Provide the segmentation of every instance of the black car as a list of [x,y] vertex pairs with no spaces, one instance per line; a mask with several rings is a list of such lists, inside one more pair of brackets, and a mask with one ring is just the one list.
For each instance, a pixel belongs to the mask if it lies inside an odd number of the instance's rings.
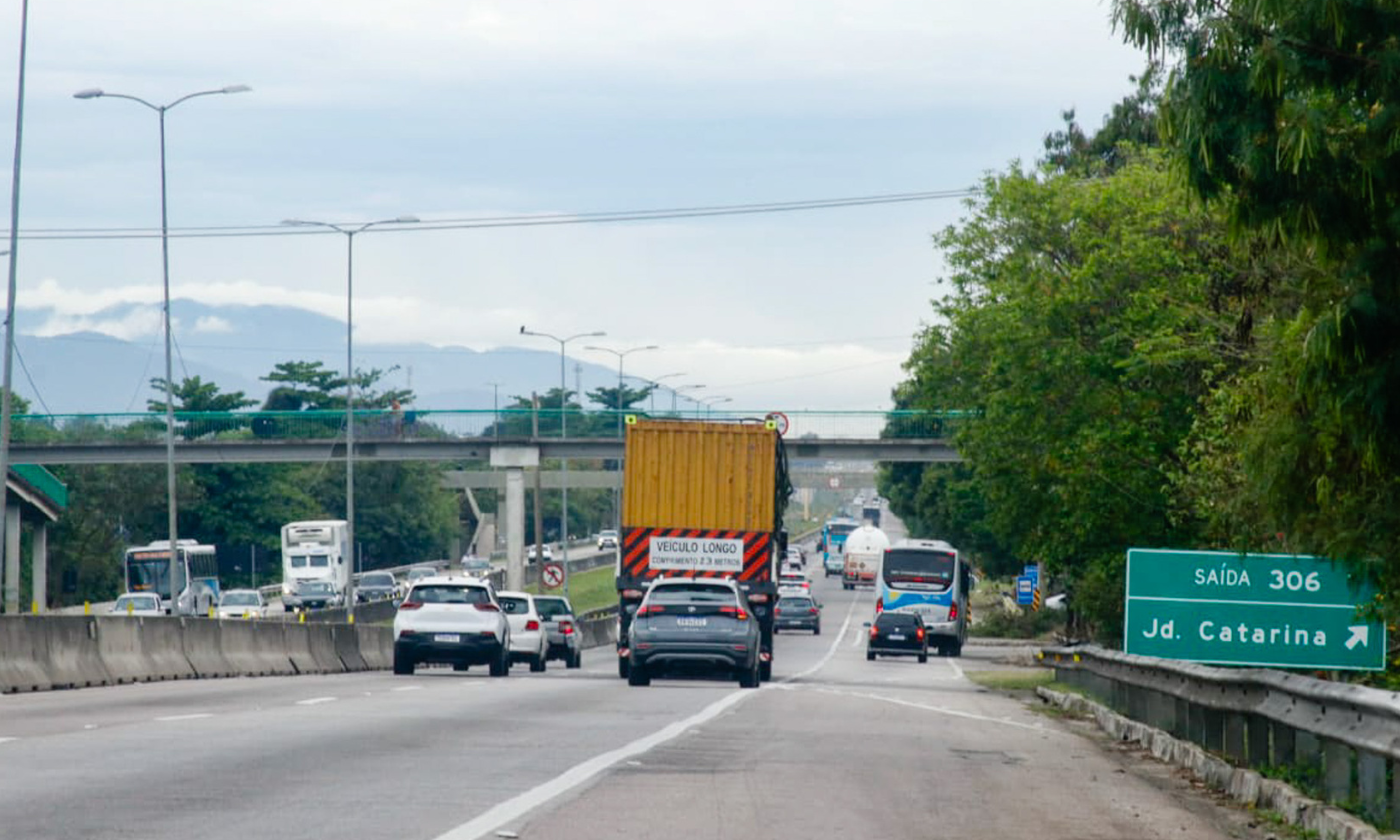
[[368,572],[362,575],[356,586],[356,601],[361,602],[366,602],[378,600],[391,599],[396,596],[398,588],[397,582],[391,572]]
[[284,609],[289,611],[297,609],[318,609],[339,607],[343,605],[343,596],[336,591],[333,583],[318,581],[303,581],[297,583],[292,595],[283,597]]
[[629,635],[629,685],[648,686],[652,676],[667,673],[719,673],[736,678],[742,688],[757,688],[760,681],[760,624],[749,612],[745,598],[733,581],[720,579],[660,579],[653,583],[635,613]]
[[780,599],[776,605],[774,616],[774,633],[787,629],[811,630],[816,636],[821,634],[821,607],[811,597],[787,596]]
[[922,619],[916,612],[881,612],[871,626],[866,653],[867,660],[874,660],[878,656],[917,656],[920,663],[928,662],[928,638]]

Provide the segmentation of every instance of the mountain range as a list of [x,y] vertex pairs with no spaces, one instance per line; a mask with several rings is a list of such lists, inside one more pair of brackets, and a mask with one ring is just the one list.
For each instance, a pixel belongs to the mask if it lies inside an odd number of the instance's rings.
[[[145,321],[154,324],[139,340],[128,340],[91,329],[50,335],[24,335],[24,324],[57,324],[55,313],[39,308],[21,309],[13,390],[32,402],[32,412],[57,414],[145,412],[147,400],[158,396],[149,380],[164,376],[163,336],[157,311],[146,305],[120,304],[87,316],[86,323],[130,324]],[[174,380],[197,376],[217,384],[222,392],[241,391],[261,404],[272,384],[261,380],[277,363],[294,360],[320,361],[337,373],[345,368],[345,322],[300,308],[268,305],[211,305],[185,300],[172,301],[175,329]],[[422,344],[373,344],[356,341],[354,352],[356,368],[387,370],[379,387],[410,387],[417,396],[414,406],[441,409],[491,409],[496,398],[504,406],[514,397],[559,386],[559,353],[544,349],[505,347],[487,351]],[[616,384],[616,369],[570,358],[567,365],[568,388],[581,381],[583,391]]]

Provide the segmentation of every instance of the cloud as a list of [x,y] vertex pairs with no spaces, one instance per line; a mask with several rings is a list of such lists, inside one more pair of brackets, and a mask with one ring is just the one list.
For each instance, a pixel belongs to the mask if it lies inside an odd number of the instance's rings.
[[217,316],[202,316],[197,319],[193,329],[195,333],[211,334],[230,333],[234,332],[234,327],[227,319]]

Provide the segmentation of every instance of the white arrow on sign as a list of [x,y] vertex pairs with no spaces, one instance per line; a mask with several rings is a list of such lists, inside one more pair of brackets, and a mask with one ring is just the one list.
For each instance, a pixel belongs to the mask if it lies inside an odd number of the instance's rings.
[[1354,649],[1358,644],[1364,647],[1368,646],[1369,638],[1369,625],[1361,625],[1359,626],[1350,626],[1349,629],[1351,634],[1345,646],[1348,650]]

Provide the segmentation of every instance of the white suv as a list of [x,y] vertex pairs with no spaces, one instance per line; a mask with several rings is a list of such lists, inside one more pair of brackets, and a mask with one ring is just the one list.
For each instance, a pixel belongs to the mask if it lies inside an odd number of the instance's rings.
[[448,576],[435,576],[418,579],[411,587],[399,607],[394,620],[394,674],[411,675],[417,664],[429,663],[451,664],[457,671],[467,671],[470,665],[488,665],[492,677],[505,677],[509,673],[511,636],[509,623],[489,582]]
[[523,592],[501,591],[497,597],[510,625],[510,653],[512,660],[528,662],[532,672],[545,672],[548,649],[548,635],[532,594]]

